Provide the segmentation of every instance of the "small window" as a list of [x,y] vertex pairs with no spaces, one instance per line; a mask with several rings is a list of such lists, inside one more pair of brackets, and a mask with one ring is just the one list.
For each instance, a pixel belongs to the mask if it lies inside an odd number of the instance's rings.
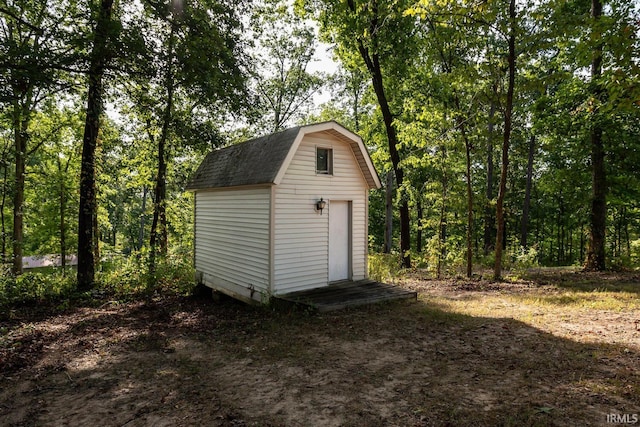
[[316,148],[316,172],[319,174],[327,174],[331,175],[333,173],[332,168],[332,149],[324,148]]

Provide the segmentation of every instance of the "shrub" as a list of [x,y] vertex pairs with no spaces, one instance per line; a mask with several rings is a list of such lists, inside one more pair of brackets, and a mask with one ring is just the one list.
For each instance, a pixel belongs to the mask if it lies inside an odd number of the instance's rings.
[[123,256],[111,257],[108,262],[103,264],[101,270],[96,274],[97,288],[107,292],[119,298],[135,296],[142,294],[146,291],[146,280],[148,276],[148,268],[142,257],[135,254],[130,256]]
[[111,258],[108,268],[104,268],[98,277],[99,287],[121,298],[126,297],[133,297],[156,292],[167,292],[177,294],[188,294],[192,292],[195,285],[192,257],[179,254],[171,254],[165,258],[159,257],[156,261],[156,270],[154,276],[150,275],[147,257],[136,254]]
[[538,251],[535,245],[528,248],[520,247],[511,251],[508,255],[509,264],[507,268],[517,273],[523,273],[532,268],[539,266],[538,259]]
[[31,304],[46,301],[51,301],[71,296],[76,289],[75,274],[68,274],[64,275],[62,271],[58,269],[46,269],[37,271],[29,271],[19,276],[14,277],[9,274],[3,274],[0,279],[0,306],[8,306],[20,304]]
[[20,305],[59,301],[75,298],[89,299],[107,295],[117,299],[132,299],[155,292],[185,295],[193,291],[195,284],[192,257],[177,254],[158,259],[156,274],[151,287],[146,257],[117,255],[111,257],[101,265],[96,274],[96,287],[87,293],[78,293],[75,270],[67,270],[65,275],[60,268],[53,267],[26,272],[20,276],[14,277],[7,271],[0,275],[0,307],[15,307]]
[[369,255],[369,277],[373,280],[381,282],[393,282],[396,277],[401,273],[401,266],[399,254],[393,254],[375,253]]
[[463,243],[460,239],[449,239],[445,242],[440,242],[438,236],[433,236],[427,243],[419,265],[423,267],[436,276],[438,273],[438,263],[440,263],[440,275],[444,277],[458,274],[463,268],[465,264],[465,257],[466,249]]

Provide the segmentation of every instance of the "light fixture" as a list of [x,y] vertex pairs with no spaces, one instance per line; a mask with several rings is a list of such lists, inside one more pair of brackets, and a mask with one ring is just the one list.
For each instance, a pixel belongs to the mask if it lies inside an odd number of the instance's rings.
[[321,199],[315,203],[316,210],[320,210],[321,216],[323,210],[326,206],[326,200],[325,202],[321,196]]

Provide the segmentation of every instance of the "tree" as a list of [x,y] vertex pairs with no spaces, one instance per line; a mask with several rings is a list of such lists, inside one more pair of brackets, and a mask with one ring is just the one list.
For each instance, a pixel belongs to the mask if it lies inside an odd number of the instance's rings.
[[262,0],[253,10],[251,21],[251,30],[255,38],[255,45],[252,50],[251,76],[257,100],[256,107],[251,113],[258,122],[258,127],[267,132],[278,132],[294,119],[298,118],[303,109],[309,106],[313,96],[323,84],[324,76],[320,73],[310,73],[307,69],[313,58],[316,46],[316,38],[314,30],[305,21],[295,14],[287,1],[281,0]]
[[[590,230],[589,247],[586,260],[585,269],[600,271],[605,270],[605,250],[607,206],[606,199],[607,188],[605,166],[605,152],[603,140],[603,130],[598,118],[591,123],[589,136],[591,149],[592,193],[590,220]],[[591,5],[592,28],[591,37],[591,42],[593,46],[591,66],[591,82],[593,86],[593,95],[597,102],[601,102],[603,93],[599,80],[602,74],[602,58],[603,54],[602,33],[599,27],[602,14],[602,0],[592,0]]]
[[[338,119],[337,121],[358,133],[363,132],[371,109],[371,104],[368,102],[367,93],[370,88],[368,73],[360,67],[357,62],[348,62],[343,58],[341,63],[337,71],[328,77],[328,86],[331,96],[331,100],[326,104],[322,105],[321,116],[324,112],[329,115],[329,118]],[[321,120],[325,117],[313,117],[310,118],[315,121]]]
[[205,122],[211,121],[211,116],[237,111],[243,106],[245,75],[241,72],[242,54],[240,47],[240,37],[241,23],[236,11],[237,4],[226,1],[211,0],[190,4],[184,4],[181,8],[169,7],[163,3],[148,2],[145,10],[151,23],[149,31],[161,42],[151,46],[148,66],[152,71],[150,79],[137,81],[129,91],[149,140],[157,149],[157,161],[153,197],[153,217],[151,226],[149,250],[149,262],[150,278],[153,283],[156,267],[156,255],[163,257],[167,254],[168,243],[167,220],[167,176],[173,154],[185,146],[206,142],[213,144],[219,143],[220,139],[217,135],[199,135],[198,129]]
[[403,267],[411,268],[410,239],[410,218],[408,194],[405,188],[405,172],[401,164],[401,146],[394,121],[398,113],[393,111],[394,104],[401,105],[402,100],[393,97],[394,90],[389,88],[395,84],[400,84],[405,71],[412,61],[414,19],[402,13],[406,8],[403,2],[391,3],[379,1],[363,2],[356,0],[347,0],[346,4],[325,0],[320,0],[307,4],[315,11],[324,38],[337,46],[337,55],[342,58],[353,58],[358,55],[362,65],[368,71],[376,98],[382,117],[387,138],[389,155],[396,180],[396,184],[400,198],[400,246]]
[[531,199],[531,193],[533,178],[533,167],[536,143],[535,135],[531,135],[529,139],[526,179],[524,203],[523,204],[520,234],[520,246],[526,249],[528,246],[528,236]]
[[[486,163],[486,185],[485,189],[486,203],[484,215],[484,220],[483,249],[485,256],[494,248],[496,228],[495,213],[490,204],[494,198],[494,153],[495,115],[496,105],[493,98],[490,103],[487,127],[488,134],[486,139],[487,143],[486,154],[487,158]],[[494,84],[494,94],[497,90]]]
[[12,142],[8,132],[0,131],[2,148],[0,158],[2,170],[2,194],[0,200],[0,230],[1,234],[0,255],[0,259],[3,264],[6,263],[8,259],[7,254],[7,228],[5,210],[10,189],[9,186],[9,171],[11,164],[9,159]]
[[506,104],[503,109],[504,123],[501,171],[496,208],[496,221],[497,232],[495,252],[494,279],[499,280],[502,274],[502,255],[505,236],[504,208],[509,160],[509,150],[511,134],[513,107],[516,67],[516,54],[515,45],[517,26],[517,15],[515,5],[515,0],[510,0],[509,6],[508,19],[509,23],[508,28],[508,85],[506,97]]
[[40,148],[31,155],[26,170],[26,187],[29,191],[25,192],[25,205],[29,207],[25,212],[25,222],[28,226],[24,248],[26,254],[59,254],[64,273],[69,249],[76,244],[76,236],[70,224],[77,213],[77,198],[74,191],[78,189],[79,161],[79,146],[81,123],[79,111],[72,109],[59,110],[53,103],[49,103],[44,108],[33,115],[30,136],[32,141],[39,144]]
[[38,146],[30,147],[29,140],[29,130],[32,116],[37,107],[54,93],[65,87],[60,70],[67,68],[71,58],[61,46],[64,37],[61,28],[65,28],[65,21],[73,8],[68,5],[16,1],[0,7],[0,25],[2,37],[2,59],[0,65],[0,103],[11,106],[11,127],[13,131],[14,174],[13,197],[13,222],[12,243],[13,255],[12,272],[17,275],[22,273],[23,240],[24,230],[25,167],[27,157],[35,152]]
[[100,128],[100,122],[103,111],[103,79],[106,69],[115,54],[110,47],[110,42],[114,37],[115,23],[112,19],[113,7],[113,0],[101,0],[96,19],[89,69],[87,74],[88,80],[88,91],[85,123],[82,150],[82,155],[80,179],[80,194],[78,224],[78,256],[77,279],[79,289],[88,289],[93,286],[95,279],[95,266],[96,262],[94,250],[98,238],[95,234],[95,226],[97,211],[95,175],[96,159],[95,155]]
[[562,117],[568,114],[574,126],[565,137],[579,146],[589,147],[588,153],[584,153],[584,161],[591,173],[591,196],[588,205],[589,246],[585,263],[585,270],[601,270],[606,268],[608,219],[607,194],[613,190],[607,176],[615,170],[608,160],[609,153],[615,152],[621,141],[613,136],[620,127],[619,118],[629,113],[633,115],[637,114],[638,84],[633,82],[638,78],[637,50],[638,46],[638,5],[633,2],[611,0],[604,9],[602,1],[559,3],[555,5],[550,17],[556,27],[571,28],[555,35],[556,54],[554,59],[552,72],[564,78],[553,89],[555,105],[563,109],[555,111],[555,126],[561,129],[565,127],[562,122],[568,120]]

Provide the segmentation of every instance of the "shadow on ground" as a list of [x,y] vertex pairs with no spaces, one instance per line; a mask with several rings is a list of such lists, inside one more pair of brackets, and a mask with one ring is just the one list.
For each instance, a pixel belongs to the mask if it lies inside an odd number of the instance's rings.
[[[299,311],[284,312],[246,306],[232,301],[217,305],[200,299],[172,297],[151,302],[84,308],[9,330],[2,341],[0,416],[1,425],[83,425],[144,426],[148,425],[275,426],[439,426],[606,425],[607,414],[640,414],[640,347],[579,343],[551,335],[511,318],[462,316],[428,301],[392,303],[322,314]],[[29,355],[20,363],[8,363],[20,349]]]
[[569,271],[555,268],[541,268],[537,269],[532,269],[528,272],[527,276],[539,285],[550,285],[555,286],[566,291],[581,292],[626,292],[640,295],[640,272],[636,271],[604,272],[584,272],[580,270]]

